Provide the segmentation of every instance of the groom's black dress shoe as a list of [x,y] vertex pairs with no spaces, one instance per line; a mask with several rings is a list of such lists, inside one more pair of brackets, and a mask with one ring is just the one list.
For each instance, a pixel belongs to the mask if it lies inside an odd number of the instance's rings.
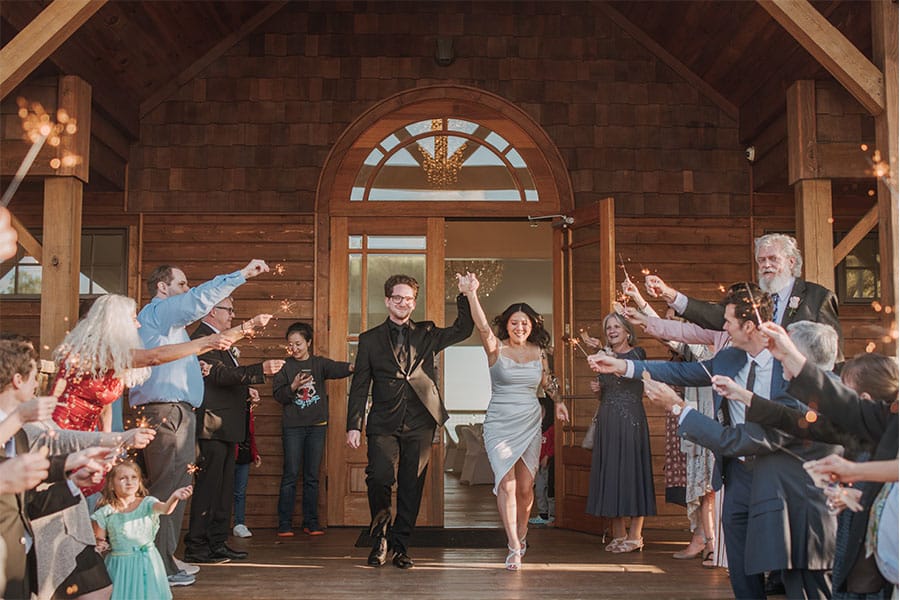
[[225,557],[214,557],[209,554],[193,554],[185,552],[184,561],[188,563],[199,564],[220,564],[229,562],[229,558]]
[[388,550],[388,543],[386,537],[378,537],[375,542],[367,560],[367,564],[371,566],[378,567],[384,565],[387,560]]
[[234,560],[242,560],[248,558],[248,553],[243,551],[238,551],[228,547],[227,545],[223,545],[209,552],[212,558],[224,558]]
[[395,552],[394,556],[392,561],[395,566],[402,569],[409,569],[413,567],[414,563],[410,557],[404,552]]

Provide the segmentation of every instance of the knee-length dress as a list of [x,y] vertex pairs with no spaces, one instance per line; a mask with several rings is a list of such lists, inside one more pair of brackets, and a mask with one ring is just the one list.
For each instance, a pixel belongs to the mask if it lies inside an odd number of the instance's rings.
[[[592,458],[589,489],[586,507],[587,514],[606,517],[647,516],[656,515],[656,507],[648,424],[642,401],[643,385],[641,381],[604,374],[599,376],[601,392]],[[623,359],[642,360],[647,356],[642,348],[637,347],[617,357]]]
[[494,475],[495,483],[493,490],[496,495],[499,482],[521,458],[534,477],[539,465],[541,434],[541,416],[537,393],[542,377],[543,367],[541,359],[520,363],[503,355],[502,346],[497,360],[490,368],[492,395],[486,413],[483,429],[484,443]]
[[144,498],[137,508],[130,512],[118,512],[108,505],[104,505],[96,510],[92,517],[106,531],[111,550],[106,558],[106,565],[113,582],[112,600],[170,600],[172,597],[162,559],[153,541],[159,528],[159,514],[154,512],[152,508],[158,500],[151,496]]

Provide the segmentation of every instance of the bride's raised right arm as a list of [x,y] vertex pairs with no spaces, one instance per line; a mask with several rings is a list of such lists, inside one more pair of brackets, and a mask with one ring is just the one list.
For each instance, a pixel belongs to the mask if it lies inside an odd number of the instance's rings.
[[465,275],[457,274],[459,285],[459,291],[465,295],[469,302],[473,320],[480,337],[490,365],[495,362],[499,353],[499,346],[498,341],[492,330],[484,311],[477,296],[477,290],[480,284],[476,276],[472,272]]

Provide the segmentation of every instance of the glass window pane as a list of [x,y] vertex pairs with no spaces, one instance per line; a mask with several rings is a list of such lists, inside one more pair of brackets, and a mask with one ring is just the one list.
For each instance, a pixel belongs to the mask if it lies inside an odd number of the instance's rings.
[[485,141],[489,144],[493,146],[502,153],[510,145],[505,139],[495,132],[492,132],[486,136]]
[[383,156],[383,153],[377,149],[373,149],[367,157],[363,163],[368,166],[376,166]]
[[42,270],[40,266],[24,265],[20,265],[18,271],[18,277],[17,294],[40,294],[41,288],[41,284]]
[[363,200],[364,192],[365,187],[353,187],[351,190],[351,198],[350,196],[351,201],[359,201]]
[[383,250],[389,249],[394,250],[422,249],[426,249],[426,238],[423,236],[367,236],[367,245],[368,249]]
[[15,294],[15,282],[18,268],[14,267],[0,278],[0,294]]
[[478,146],[476,150],[472,153],[466,161],[464,166],[485,166],[489,165],[501,167],[505,169],[505,164],[498,154],[484,146]]
[[406,126],[405,130],[412,136],[418,135],[432,130],[432,120],[430,119],[410,124]]
[[395,146],[400,143],[400,139],[394,134],[391,134],[380,143],[380,144],[384,150],[389,151]]
[[[405,148],[401,148],[387,160],[383,169],[385,169],[389,166],[413,166],[418,168],[420,164],[418,160],[411,154],[409,150]],[[413,152],[417,152],[414,145],[411,147]],[[426,140],[420,140],[423,142]]]
[[[79,278],[79,294],[83,295],[92,294],[91,284],[91,279],[82,273],[80,273]],[[94,292],[97,293],[105,293],[103,292]]]
[[125,240],[123,235],[93,235],[93,265],[122,265],[125,254]]
[[513,149],[506,154],[507,158],[513,167],[519,168],[523,168],[526,166],[524,161],[521,156],[517,151]]
[[126,291],[121,287],[123,283],[122,269],[117,265],[112,267],[104,266],[95,266],[93,270],[92,289],[90,293],[95,294],[113,293],[122,294]]
[[479,126],[475,123],[459,119],[448,119],[448,129],[452,131],[461,131],[466,133],[473,134]]
[[362,236],[358,235],[350,236],[349,237],[348,249],[362,249]]
[[[347,361],[351,363],[355,363],[358,347],[358,342],[352,341],[348,342],[347,355]],[[349,385],[348,390],[349,392]]]
[[412,316],[413,320],[423,320],[425,313],[426,296],[425,291],[425,256],[421,254],[370,254],[367,258],[367,315],[366,328],[369,329],[383,322],[387,317],[386,308],[384,302],[384,282],[393,274],[405,274],[413,277],[420,283],[420,287],[416,305]]
[[[361,269],[362,260],[360,254],[351,254],[349,257],[348,274],[349,278],[348,285],[348,329],[349,335],[358,335],[362,329],[362,318],[361,313],[362,297],[361,282],[362,284]],[[353,239],[361,240],[361,236],[351,236],[351,247],[353,247]]]
[[81,240],[80,267],[83,271],[92,264],[92,254],[91,250],[92,246],[92,235],[82,235]]

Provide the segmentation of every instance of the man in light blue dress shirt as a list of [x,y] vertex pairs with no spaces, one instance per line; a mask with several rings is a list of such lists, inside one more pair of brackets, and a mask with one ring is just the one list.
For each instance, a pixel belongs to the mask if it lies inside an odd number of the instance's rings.
[[[143,383],[130,389],[129,402],[139,416],[144,416],[157,431],[155,440],[143,450],[151,494],[158,498],[168,498],[174,490],[190,484],[192,476],[187,467],[196,460],[196,423],[194,410],[202,404],[204,390],[203,380],[198,359],[193,355],[168,363],[154,366],[150,377]],[[189,287],[185,273],[176,267],[165,265],[156,268],[147,279],[151,300],[139,313],[140,335],[145,348],[190,341],[186,326],[200,319],[248,279],[270,270],[263,260],[254,259],[239,271],[217,277],[194,288]],[[186,503],[179,503],[174,512],[160,517],[160,528],[156,538],[156,544],[165,564],[170,585],[191,585],[195,577],[186,573],[176,565],[174,556]]]

